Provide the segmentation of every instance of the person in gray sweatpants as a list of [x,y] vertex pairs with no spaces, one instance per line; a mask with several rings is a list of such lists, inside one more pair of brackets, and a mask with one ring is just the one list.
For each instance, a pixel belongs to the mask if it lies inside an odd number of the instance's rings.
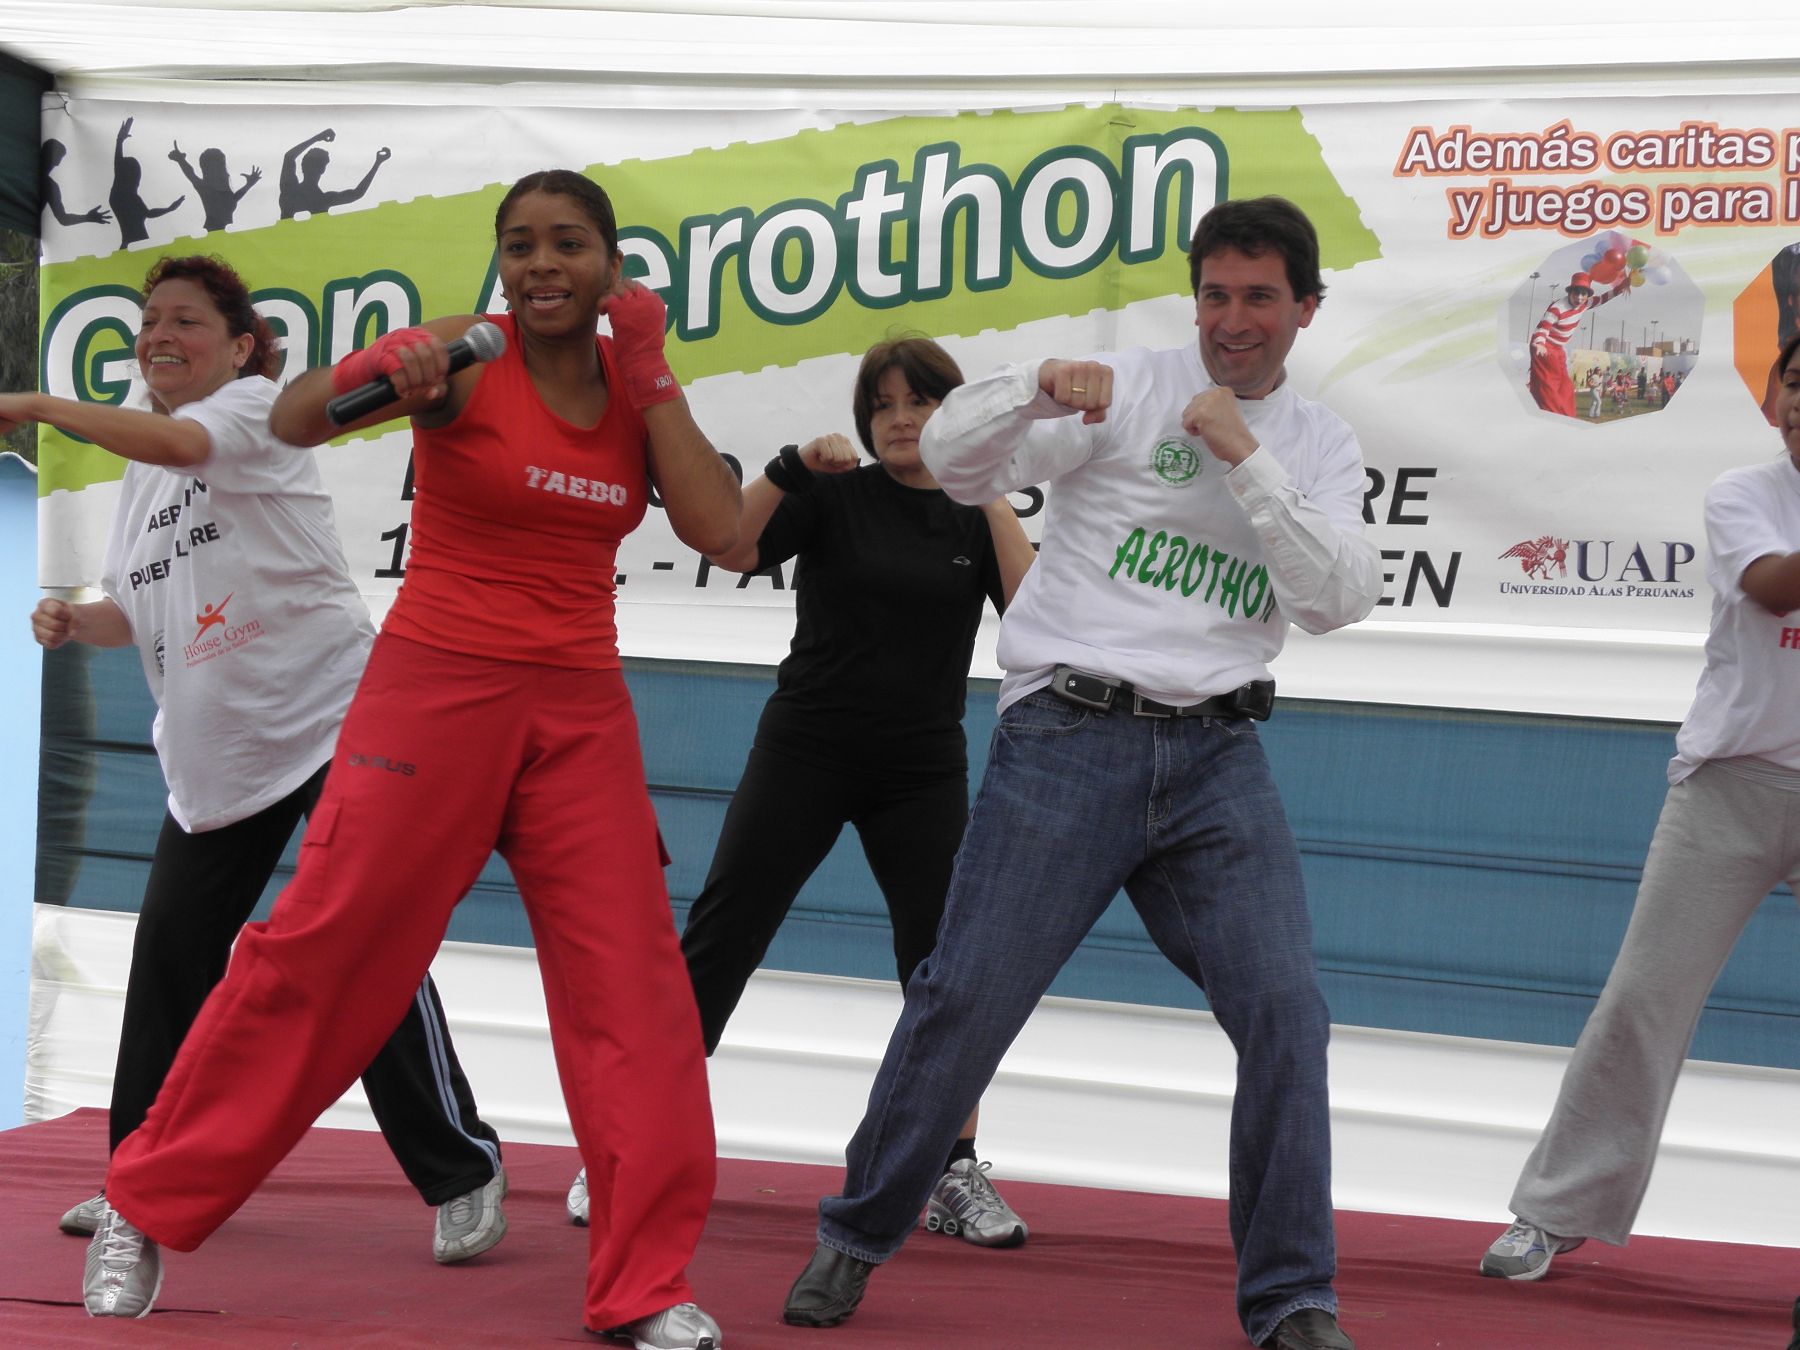
[[1479,1264],[1483,1275],[1516,1280],[1538,1280],[1556,1255],[1593,1238],[1624,1246],[1647,1188],[1670,1098],[1708,993],[1753,912],[1780,881],[1800,891],[1800,336],[1785,344],[1778,362],[1777,423],[1787,452],[1774,460],[1729,470],[1708,489],[1705,511],[1713,608],[1703,673],[1669,768],[1671,786],[1650,847],[1628,932],[1600,999],[1576,1046],[1551,1118],[1523,1170],[1510,1203],[1517,1219],[1490,1247]]

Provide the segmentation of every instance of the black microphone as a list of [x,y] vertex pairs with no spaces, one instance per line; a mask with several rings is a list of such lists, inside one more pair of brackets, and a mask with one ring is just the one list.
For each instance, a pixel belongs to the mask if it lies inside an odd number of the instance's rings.
[[[333,425],[342,426],[358,420],[396,401],[398,396],[389,376],[384,375],[356,389],[333,398],[326,406],[326,415]],[[448,343],[449,372],[453,374],[477,362],[485,363],[502,355],[506,348],[506,336],[496,324],[484,321],[472,326],[460,337]]]

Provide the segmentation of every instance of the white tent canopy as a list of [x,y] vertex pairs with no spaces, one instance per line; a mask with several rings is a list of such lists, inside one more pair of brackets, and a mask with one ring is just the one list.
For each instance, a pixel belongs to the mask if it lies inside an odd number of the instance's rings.
[[0,6],[0,48],[51,71],[63,89],[95,96],[151,81],[348,81],[397,84],[691,84],[700,102],[721,80],[769,88],[804,80],[810,95],[875,80],[905,89],[1003,85],[1012,98],[1036,86],[1109,83],[1141,95],[1159,87],[1280,82],[1283,88],[1362,75],[1508,80],[1515,91],[1539,74],[1588,71],[1597,82],[1678,81],[1699,66],[1733,65],[1736,77],[1754,82],[1791,77],[1800,51],[1800,15],[1744,0],[1700,6],[1673,0],[1581,8],[1539,0],[1494,7],[1294,0],[1278,7],[1206,5],[1145,0],[814,0],[649,0],[613,5],[538,0],[534,3],[383,4],[366,0],[297,0],[272,6],[225,0],[8,0]]

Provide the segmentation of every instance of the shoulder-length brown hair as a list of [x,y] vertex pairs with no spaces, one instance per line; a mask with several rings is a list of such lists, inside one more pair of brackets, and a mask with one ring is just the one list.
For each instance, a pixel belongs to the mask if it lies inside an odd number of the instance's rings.
[[858,435],[867,453],[877,458],[872,437],[872,423],[880,380],[891,369],[899,369],[913,392],[938,401],[965,381],[956,361],[935,341],[917,333],[888,339],[875,345],[865,354],[858,372],[853,397],[853,416]]

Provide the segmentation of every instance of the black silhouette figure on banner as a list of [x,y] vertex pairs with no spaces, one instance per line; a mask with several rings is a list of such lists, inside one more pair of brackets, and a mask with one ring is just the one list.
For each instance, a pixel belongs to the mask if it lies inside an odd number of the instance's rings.
[[197,193],[205,209],[205,229],[209,231],[223,229],[232,223],[237,204],[262,177],[261,169],[255,165],[245,176],[242,187],[234,191],[230,184],[230,176],[223,152],[217,148],[204,149],[198,157],[199,169],[197,174],[176,142],[168,157],[178,165]]
[[109,204],[121,231],[121,248],[149,238],[145,223],[150,219],[165,215],[179,207],[185,199],[185,194],[179,196],[166,207],[150,208],[139,194],[142,177],[142,167],[137,160],[125,154],[123,145],[130,134],[134,119],[127,117],[121,125],[115,145],[114,176],[109,196]]
[[112,215],[105,207],[98,205],[84,213],[71,213],[64,207],[60,189],[52,177],[53,171],[66,155],[66,147],[54,138],[45,140],[41,148],[40,173],[45,204],[60,225],[69,226],[81,223],[109,223]]
[[[328,128],[290,149],[284,157],[280,180],[280,214],[283,219],[290,219],[302,212],[318,214],[338,205],[357,201],[367,192],[380,165],[390,157],[391,151],[385,145],[377,151],[373,162],[359,184],[353,188],[329,191],[320,186],[320,180],[330,161],[329,153],[317,144],[334,140],[335,131]],[[296,159],[300,168],[296,174]]]

